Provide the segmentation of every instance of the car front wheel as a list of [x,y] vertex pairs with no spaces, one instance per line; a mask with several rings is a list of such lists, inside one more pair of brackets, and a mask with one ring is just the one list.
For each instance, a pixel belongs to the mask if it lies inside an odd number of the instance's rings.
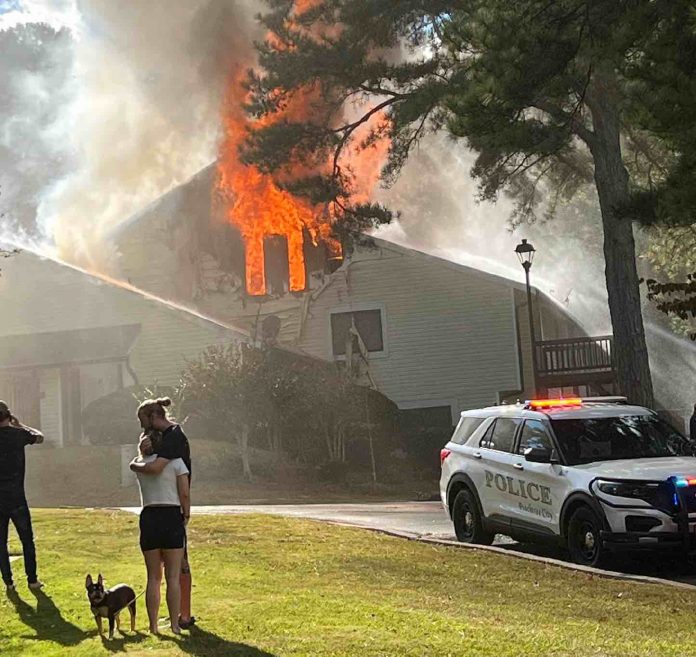
[[608,556],[607,550],[603,547],[600,536],[601,522],[596,513],[587,507],[580,507],[571,516],[568,527],[567,540],[568,549],[573,562],[578,564],[595,567],[603,567],[607,564]]
[[483,520],[479,511],[475,497],[468,489],[462,489],[455,497],[452,516],[456,535],[458,540],[465,543],[490,545],[493,542],[494,534],[485,530],[483,524]]

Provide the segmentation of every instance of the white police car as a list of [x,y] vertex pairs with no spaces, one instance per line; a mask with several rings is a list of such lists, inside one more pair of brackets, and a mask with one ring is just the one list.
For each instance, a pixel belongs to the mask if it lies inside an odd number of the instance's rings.
[[693,444],[650,410],[625,404],[624,398],[569,399],[541,400],[463,412],[452,438],[441,452],[442,471],[440,485],[442,501],[452,520],[458,540],[469,543],[490,544],[497,532],[524,541],[553,541],[567,547],[574,562],[600,566],[609,553],[622,549],[693,548],[696,525],[696,461]]

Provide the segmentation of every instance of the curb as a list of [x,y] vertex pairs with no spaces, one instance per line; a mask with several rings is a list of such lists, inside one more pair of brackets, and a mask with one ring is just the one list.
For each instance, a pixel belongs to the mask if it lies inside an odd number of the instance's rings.
[[644,584],[651,584],[664,585],[685,590],[696,591],[696,585],[650,576],[610,571],[568,562],[558,559],[525,553],[512,551],[508,549],[495,546],[475,545],[462,543],[445,539],[439,539],[396,531],[376,528],[367,526],[328,520],[321,520],[310,518],[302,518],[344,527],[362,529],[394,537],[430,544],[468,550],[491,552],[509,557],[541,563],[573,571],[589,574],[606,579],[629,581]]
[[[421,535],[342,521],[308,517],[304,516],[285,515],[281,513],[263,513],[262,515],[308,520],[341,527],[366,530],[396,538],[404,539],[429,544],[459,549],[491,552],[508,557],[526,560],[608,579],[646,584],[663,585],[690,591],[696,591],[696,585],[663,578],[604,570],[592,567],[580,565],[554,558],[519,552],[496,546],[474,545],[446,539],[433,538]],[[191,513],[198,515],[260,515],[256,511],[243,512],[237,512],[233,514],[197,513],[194,506]],[[140,508],[130,507],[113,507],[110,509],[134,513],[140,512]]]

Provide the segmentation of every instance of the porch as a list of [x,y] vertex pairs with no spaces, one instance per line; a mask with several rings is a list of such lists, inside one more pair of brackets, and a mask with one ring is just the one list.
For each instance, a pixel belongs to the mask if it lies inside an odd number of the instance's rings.
[[615,392],[616,382],[616,371],[613,352],[613,335],[536,341],[534,345],[534,353],[536,369],[537,387],[541,393],[551,395],[555,392],[565,395],[572,394],[611,394]]

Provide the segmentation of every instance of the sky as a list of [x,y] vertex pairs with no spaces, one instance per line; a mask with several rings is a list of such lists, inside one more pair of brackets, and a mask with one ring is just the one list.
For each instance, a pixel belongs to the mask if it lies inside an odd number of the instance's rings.
[[7,29],[22,23],[35,22],[44,22],[56,28],[68,27],[77,31],[80,27],[80,14],[75,0],[0,0],[0,30]]

